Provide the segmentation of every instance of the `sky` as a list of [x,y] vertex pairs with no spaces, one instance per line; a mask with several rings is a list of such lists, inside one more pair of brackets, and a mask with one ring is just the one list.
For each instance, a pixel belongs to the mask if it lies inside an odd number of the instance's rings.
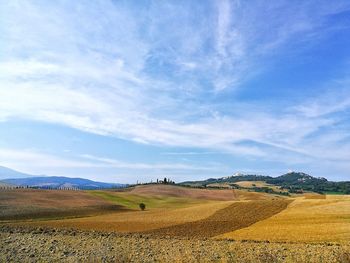
[[0,165],[28,173],[88,178],[101,181],[126,183],[145,182],[167,177],[177,182],[233,175],[235,172],[276,176],[292,171],[301,171],[317,177],[325,177],[331,180],[350,180],[350,2],[346,0],[326,1],[231,1],[227,0],[205,1],[101,1],[39,1],[0,0]]

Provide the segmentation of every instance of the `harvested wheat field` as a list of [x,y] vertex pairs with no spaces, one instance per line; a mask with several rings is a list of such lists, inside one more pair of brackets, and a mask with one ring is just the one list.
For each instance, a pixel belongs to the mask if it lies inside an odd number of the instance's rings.
[[245,227],[267,218],[285,209],[291,200],[266,200],[262,201],[246,201],[236,202],[226,207],[219,210],[210,216],[197,221],[190,222],[165,228],[162,228],[148,232],[152,234],[162,236],[174,236],[194,238],[207,238]]
[[[313,195],[309,194],[298,198],[289,198],[240,190],[230,191],[236,198],[228,201],[213,200],[212,193],[207,194],[208,189],[190,189],[172,186],[157,188],[163,190],[156,195],[151,185],[124,191],[107,190],[103,191],[66,191],[18,190],[1,195],[0,205],[8,207],[23,207],[29,202],[35,204],[36,210],[40,207],[58,212],[50,217],[38,215],[11,221],[0,220],[0,262],[31,262],[43,261],[68,262],[86,261],[183,262],[305,262],[349,262],[350,256],[348,228],[349,224],[349,197],[343,196],[331,196]],[[59,211],[71,209],[87,209],[87,214],[76,214],[74,219],[61,216]],[[104,205],[118,208],[98,213],[89,209]],[[295,237],[306,236],[313,237],[329,235],[329,239],[299,239]],[[137,206],[139,201],[144,201],[147,205],[146,211],[140,211]],[[329,226],[326,233],[318,229],[315,224],[321,227],[331,223],[332,230]],[[312,233],[302,226],[315,226]],[[175,192],[183,193],[182,189],[195,191],[185,191],[185,198]],[[332,241],[331,244],[311,242]],[[197,196],[202,198],[189,198]]]
[[188,198],[194,199],[211,200],[228,201],[237,199],[235,192],[232,190],[227,190],[199,189],[178,186],[166,185],[147,185],[145,186],[138,186],[132,189],[130,193],[139,195],[154,196],[166,196]]
[[232,204],[232,202],[211,202],[213,203],[194,205],[186,208],[166,209],[156,209],[145,211],[133,211],[120,213],[119,212],[98,216],[72,219],[56,220],[33,222],[30,223],[26,222],[25,225],[38,226],[47,226],[61,228],[71,228],[119,232],[129,233],[134,232],[142,232],[165,227],[196,221],[210,217],[218,211]]
[[241,181],[233,183],[242,187],[248,188],[259,187],[272,187],[275,185],[267,184],[266,182],[260,181]]
[[139,203],[143,202],[143,203],[147,204],[147,210],[152,209],[169,209],[187,207],[193,205],[203,204],[213,202],[213,200],[205,199],[197,199],[186,197],[177,197],[165,195],[154,195],[136,194],[129,191],[89,191],[88,193],[96,197],[101,198],[106,201],[117,205],[121,205],[129,209],[135,210],[139,210]]
[[237,240],[258,240],[279,241],[287,242],[291,241],[296,242],[350,242],[350,196],[337,196],[327,195],[325,199],[315,199],[316,194],[311,199],[302,197],[298,198],[292,203],[282,212],[268,219],[258,222],[252,226],[219,236],[218,238],[229,238]]
[[186,207],[192,205],[203,204],[215,201],[227,201],[250,200],[269,200],[283,198],[280,196],[276,196],[268,194],[244,191],[240,190],[231,190],[195,189],[186,187],[167,185],[147,185],[143,186],[138,186],[130,189],[107,191],[88,191],[89,194],[103,199],[108,202],[126,207],[126,208],[138,210],[139,209],[138,205],[142,202],[147,204],[147,208],[149,209],[162,208],[160,209],[169,208],[177,208]]
[[4,190],[0,191],[0,220],[16,220],[31,219],[54,218],[84,216],[122,210],[125,209],[122,206],[108,202],[102,199],[82,191],[43,190],[25,189],[15,189],[11,190]]

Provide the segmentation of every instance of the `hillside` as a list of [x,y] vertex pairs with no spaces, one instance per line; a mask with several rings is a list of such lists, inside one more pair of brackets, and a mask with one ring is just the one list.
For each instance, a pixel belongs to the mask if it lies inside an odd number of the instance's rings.
[[103,214],[126,209],[120,205],[111,203],[101,198],[92,195],[85,191],[70,191],[52,190],[30,189],[15,189],[13,190],[0,191],[0,220],[19,220],[45,218],[60,218],[73,217],[88,216],[96,214]]
[[[350,182],[337,182],[329,181],[325,178],[317,178],[301,172],[292,172],[276,177],[257,175],[244,175],[240,174],[227,177],[217,178],[211,178],[206,180],[200,181],[188,181],[179,184],[184,185],[198,187],[207,187],[214,184],[228,184],[235,188],[241,188],[240,184],[235,184],[243,181],[260,182],[264,182],[272,185],[279,186],[281,190],[287,190],[291,193],[298,193],[304,191],[311,191],[319,193],[327,193],[350,194]],[[268,191],[268,187],[259,187],[257,186],[253,188],[257,191]]]
[[136,187],[131,190],[130,189],[130,193],[142,196],[149,196],[172,197],[177,197],[197,199],[206,200],[220,200],[225,201],[234,200],[238,198],[232,190],[218,190],[212,189],[214,190],[202,189],[194,189],[171,185],[155,184],[153,185],[141,185]]
[[47,176],[43,177],[34,177],[26,178],[10,179],[2,180],[1,182],[18,186],[28,187],[47,188],[53,189],[66,188],[92,189],[109,188],[117,188],[124,187],[124,184],[108,183],[98,182],[86,179],[80,178],[59,177],[53,176]]

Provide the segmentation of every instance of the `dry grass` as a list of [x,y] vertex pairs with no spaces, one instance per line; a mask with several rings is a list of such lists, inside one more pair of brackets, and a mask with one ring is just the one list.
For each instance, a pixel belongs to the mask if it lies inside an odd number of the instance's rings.
[[292,200],[262,200],[258,201],[244,201],[236,202],[224,208],[219,210],[212,215],[197,221],[187,223],[159,229],[152,231],[151,233],[157,236],[183,236],[193,238],[204,238],[211,237],[248,226],[267,218],[285,209]]
[[46,190],[20,189],[14,189],[12,190],[4,190],[0,191],[0,220],[15,220],[32,219],[51,218],[70,217],[94,215],[98,214],[122,209],[122,206],[114,205],[98,197],[95,197],[85,192],[79,191]]
[[286,197],[278,195],[266,194],[268,193],[251,192],[244,190],[239,190],[235,189],[234,191],[237,199],[240,200],[273,200],[282,199],[286,199]]
[[23,189],[17,189],[15,190],[7,190],[0,191],[0,204],[3,206],[32,206],[63,208],[72,208],[85,206],[98,205],[103,205],[107,203],[102,199],[94,197],[82,191],[73,191],[51,190],[45,190]]
[[326,199],[326,195],[319,194],[315,193],[306,193],[308,194],[304,194],[304,198],[307,199]]
[[280,187],[275,185],[269,184],[263,181],[242,181],[234,183],[242,187],[247,188],[252,188],[257,187],[261,188],[263,187],[267,187],[277,192],[288,192],[287,190],[281,189],[280,188]]
[[109,191],[106,190],[102,191],[88,191],[88,193],[92,195],[103,199],[107,201],[117,205],[121,205],[129,209],[139,210],[139,203],[146,203],[146,210],[153,209],[174,208],[178,208],[187,207],[192,205],[203,204],[210,202],[210,200],[204,199],[196,199],[185,197],[177,197],[166,195],[154,195],[136,194],[131,191]]
[[212,187],[219,188],[230,189],[233,187],[229,184],[231,183],[211,183],[213,184],[208,184],[207,187]]
[[227,238],[239,240],[258,240],[281,241],[312,242],[350,242],[350,196],[327,196],[326,199],[306,199],[303,197],[297,198],[287,209],[276,215],[266,220],[261,221],[249,227],[219,236],[219,238]]
[[266,182],[262,181],[241,181],[233,183],[242,187],[248,188],[259,187],[270,187],[274,185],[268,184]]
[[199,189],[177,186],[168,185],[164,185],[158,184],[160,185],[152,185],[138,186],[132,189],[130,193],[138,195],[149,196],[162,196],[162,197],[166,196],[186,198],[206,200],[212,200],[227,201],[236,200],[236,196],[233,190],[225,190],[203,189]]
[[44,221],[29,223],[25,223],[25,225],[44,226],[63,228],[72,228],[107,231],[128,232],[141,232],[170,226],[203,219],[209,217],[217,211],[233,203],[231,202],[213,202],[215,201],[206,204],[196,205],[187,208],[171,209],[157,209],[145,211],[135,211],[119,213],[115,213],[91,217],[71,219],[57,220]]

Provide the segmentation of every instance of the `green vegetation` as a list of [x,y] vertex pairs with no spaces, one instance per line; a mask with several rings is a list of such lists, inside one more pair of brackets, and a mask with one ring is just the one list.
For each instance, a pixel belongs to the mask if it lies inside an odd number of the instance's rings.
[[153,196],[137,195],[126,192],[99,191],[86,191],[95,196],[102,198],[107,201],[112,202],[113,204],[125,206],[126,208],[133,209],[138,209],[140,203],[147,203],[147,207],[151,208],[174,208],[183,207],[189,204],[203,203],[203,200],[199,200],[187,198],[178,197],[160,196]]
[[147,206],[143,203],[140,203],[139,206],[142,211],[144,211],[146,207]]
[[277,191],[269,187],[258,187],[246,188],[240,187],[240,189],[247,189],[248,191],[261,192],[266,193],[279,195],[288,196],[290,195],[290,193],[285,191]]
[[[275,177],[256,175],[242,175],[225,177],[216,179],[212,178],[202,181],[196,181],[184,182],[180,184],[189,186],[198,187],[206,187],[211,184],[218,183],[226,183],[233,184],[242,181],[263,181],[269,184],[273,185],[280,186],[282,190],[286,190],[290,193],[314,192],[322,194],[334,193],[341,194],[350,194],[350,182],[335,182],[329,181],[324,178],[319,178],[313,177],[304,173],[296,172],[292,172],[273,178]],[[253,188],[258,192],[271,191],[267,189]],[[232,186],[236,188],[236,184]],[[283,193],[285,191],[280,191],[282,192],[277,194]]]

